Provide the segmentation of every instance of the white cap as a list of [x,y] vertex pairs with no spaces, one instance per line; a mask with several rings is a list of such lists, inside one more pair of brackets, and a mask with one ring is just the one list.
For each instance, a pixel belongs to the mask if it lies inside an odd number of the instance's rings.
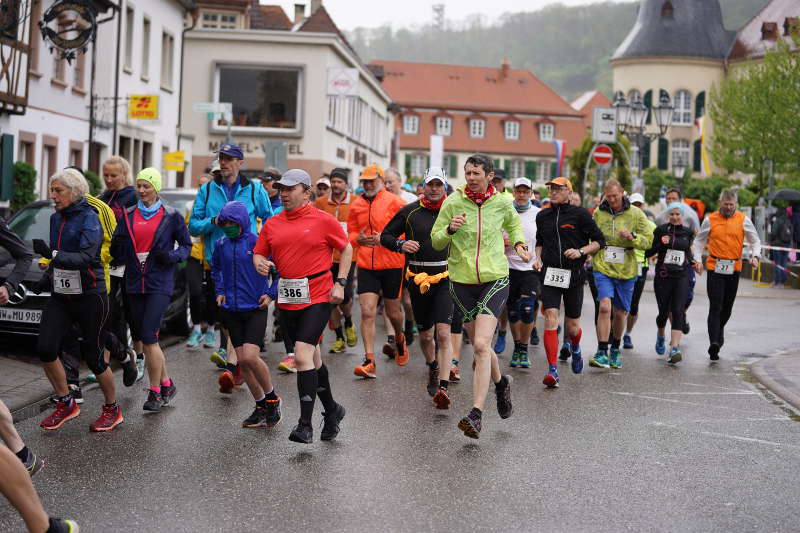
[[275,184],[290,187],[299,184],[305,185],[307,187],[311,187],[311,178],[307,172],[301,169],[291,169],[284,173],[280,180]]
[[532,184],[531,180],[525,177],[518,177],[520,178],[515,179],[513,186],[514,187],[521,186],[525,186],[531,189],[532,189]]
[[630,195],[629,200],[632,204],[638,202],[644,204],[645,200],[642,194],[638,193],[632,193],[634,194]]
[[442,168],[438,167],[431,167],[426,170],[424,177],[423,183],[426,185],[432,181],[437,179],[441,181],[443,184],[447,184],[446,173]]
[[331,183],[329,179],[325,177],[322,177],[317,180],[316,185],[324,184],[328,186],[329,188],[331,185]]

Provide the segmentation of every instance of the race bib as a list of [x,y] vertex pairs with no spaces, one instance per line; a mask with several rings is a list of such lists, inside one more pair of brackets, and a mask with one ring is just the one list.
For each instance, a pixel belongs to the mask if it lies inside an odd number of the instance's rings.
[[716,259],[716,262],[714,272],[719,274],[730,275],[734,274],[734,266],[736,262],[735,260]]
[[190,236],[190,239],[192,243],[198,243],[202,240],[200,236]]
[[136,253],[139,264],[140,270],[144,271],[146,261],[149,255],[149,252],[144,252],[140,253]]
[[570,287],[571,274],[571,270],[551,267],[547,267],[544,282],[545,285],[566,289]]
[[605,261],[609,263],[620,264],[625,264],[625,249],[621,247],[612,246],[608,246],[605,248],[604,257]]
[[125,265],[118,265],[120,266],[115,266],[113,267],[109,266],[109,272],[110,276],[117,277],[123,277],[125,272]]
[[291,304],[304,304],[311,303],[308,278],[292,279],[282,278],[279,280],[278,293],[278,303]]
[[54,292],[61,294],[72,295],[82,294],[82,288],[80,274],[79,270],[66,270],[55,268],[53,274]]
[[637,277],[641,277],[642,275],[643,269],[643,265],[641,264],[637,264]]
[[664,264],[677,265],[683,265],[685,258],[685,252],[681,250],[667,249],[664,259]]
[[346,222],[341,222],[341,221],[339,222],[346,236],[347,234],[348,236],[348,226],[347,228],[348,223]]

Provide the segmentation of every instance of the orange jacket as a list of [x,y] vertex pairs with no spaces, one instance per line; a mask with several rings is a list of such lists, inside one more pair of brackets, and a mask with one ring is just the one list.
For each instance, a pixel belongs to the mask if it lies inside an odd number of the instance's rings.
[[[315,207],[330,214],[339,221],[345,233],[349,233],[347,225],[351,202],[354,197],[350,192],[346,192],[344,200],[340,203],[335,202],[330,195],[324,196],[316,199],[314,203]],[[341,253],[338,249],[333,251],[333,262],[337,264],[340,260]],[[354,244],[354,249],[357,247]]]
[[744,223],[745,219],[745,214],[738,210],[731,218],[726,218],[717,211],[708,216],[709,227],[708,240],[708,251],[709,255],[706,261],[707,270],[714,270],[717,259],[737,260],[733,269],[738,273],[742,268],[742,262],[740,258],[742,254],[745,235]]
[[372,247],[358,245],[357,239],[361,230],[367,235],[379,235],[390,220],[406,203],[402,198],[383,189],[370,201],[366,199],[362,195],[358,196],[351,202],[348,217],[348,236],[351,243],[354,247],[358,246],[356,255],[358,267],[373,270],[381,270],[397,268],[403,268],[405,264],[405,255],[398,253],[392,252],[378,244]]

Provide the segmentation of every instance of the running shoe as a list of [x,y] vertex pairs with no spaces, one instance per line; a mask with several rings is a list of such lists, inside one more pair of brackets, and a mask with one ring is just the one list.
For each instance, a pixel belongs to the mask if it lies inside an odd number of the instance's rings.
[[295,360],[294,358],[294,354],[288,354],[286,358],[281,361],[278,365],[278,369],[284,372],[291,373],[297,373]]
[[168,405],[171,401],[177,395],[177,390],[173,379],[171,379],[171,384],[168,386],[161,385],[161,394],[163,402],[163,405]]
[[629,334],[624,334],[623,337],[623,348],[626,349],[633,349],[634,347],[631,337]]
[[451,402],[446,389],[440,387],[432,399],[437,409],[446,410],[450,408]]
[[209,327],[203,336],[203,340],[202,340],[204,348],[215,348],[217,345],[216,340],[216,336],[215,332],[213,328]]
[[581,347],[579,345],[576,347],[572,347],[572,356],[571,367],[574,374],[579,374],[582,372],[584,364],[583,362],[582,355]]
[[496,342],[493,348],[496,354],[500,354],[504,352],[506,347],[506,332],[498,332]]
[[666,351],[665,338],[666,337],[661,336],[657,336],[657,338],[655,346],[655,350],[658,355],[664,355]]
[[346,349],[345,339],[337,339],[331,346],[328,353],[345,353]]
[[266,426],[270,428],[274,427],[280,423],[282,417],[280,408],[281,404],[281,400],[278,396],[276,400],[267,400],[267,406],[265,410],[266,413],[265,418]]
[[414,340],[414,332],[415,326],[413,321],[406,321],[405,326],[404,333],[404,337],[406,341],[406,345],[411,345]]
[[609,354],[609,364],[612,369],[621,369],[622,365],[620,348],[611,348]]
[[84,400],[81,388],[79,385],[73,384],[68,385],[69,392],[76,404],[83,404]]
[[439,382],[438,377],[438,368],[434,369],[429,368],[428,377],[427,387],[427,391],[430,396],[434,396],[439,388],[438,386]]
[[345,332],[344,330],[346,342],[349,347],[355,347],[357,344],[357,334],[356,329],[354,324],[349,327],[345,327]]
[[103,405],[101,414],[95,421],[91,423],[89,427],[91,431],[96,432],[110,431],[124,421],[121,409],[118,405],[112,406]]
[[237,386],[241,386],[244,382],[243,373],[241,367],[237,364],[234,371],[233,370],[234,382],[234,386],[239,387]]
[[676,364],[682,360],[682,353],[678,346],[671,347],[670,356],[667,362],[670,364]]
[[72,520],[61,519],[53,518],[49,518],[49,527],[48,531],[55,533],[80,533],[80,527],[78,523]]
[[218,378],[219,392],[225,394],[231,394],[235,387],[235,380],[234,375],[231,371],[226,369]]
[[559,387],[559,378],[556,365],[550,365],[548,375],[547,373],[543,380],[543,384],[548,388],[555,388]]
[[686,335],[690,333],[690,326],[689,322],[685,320],[682,330],[682,332],[685,336]]
[[144,376],[145,372],[145,362],[144,358],[139,358],[138,355],[136,360],[137,374],[137,382],[142,380]]
[[366,357],[362,365],[355,367],[354,371],[354,375],[366,378],[376,378],[376,367],[373,358]]
[[501,377],[501,381],[495,387],[498,413],[502,419],[507,419],[513,414],[513,407],[511,399],[511,384],[513,380],[512,376],[506,375]]
[[601,368],[609,368],[609,361],[608,356],[606,352],[602,350],[598,350],[593,358],[589,362],[590,366]]
[[75,401],[67,403],[61,401],[57,401],[53,412],[40,423],[40,427],[46,430],[55,430],[60,428],[63,424],[69,420],[77,417],[80,413],[80,409]]
[[138,369],[136,363],[136,353],[130,348],[126,348],[127,357],[127,361],[120,363],[123,370],[123,383],[125,387],[130,387],[135,383],[138,377]]
[[391,359],[395,358],[397,354],[397,348],[395,338],[394,336],[388,336],[386,344],[383,346],[382,351],[385,355]]
[[150,389],[146,389],[148,392],[148,397],[142,409],[146,411],[159,412],[164,403],[160,393],[154,391]]
[[530,345],[534,345],[535,346],[539,345],[540,341],[537,329],[534,327],[531,333],[530,340]]
[[712,362],[717,362],[720,358],[719,359],[720,344],[714,343],[713,343],[709,346],[708,351],[709,355]]
[[85,381],[90,384],[97,383],[97,379],[95,375],[96,374],[90,373],[85,377]]
[[396,343],[397,354],[395,360],[398,366],[404,366],[408,364],[410,354],[409,353],[407,345],[405,341],[405,335],[400,335]]
[[28,451],[28,457],[23,463],[25,467],[28,472],[30,477],[32,477],[41,470],[45,466],[45,462],[40,458],[36,456],[32,451]]
[[309,444],[313,442],[313,428],[309,425],[303,425],[302,422],[298,422],[298,424],[292,431],[289,437],[289,440],[298,443]]
[[571,346],[569,342],[564,342],[561,347],[559,353],[559,361],[566,361],[570,358],[571,354]]
[[509,364],[510,367],[515,368],[519,365],[519,350],[515,348],[514,352],[512,352],[512,355]]
[[212,353],[209,358],[211,362],[215,364],[218,368],[223,369],[226,367],[227,361],[227,350],[224,348],[219,348]]
[[186,347],[191,348],[197,348],[199,345],[203,337],[203,333],[198,330],[193,330],[188,338],[186,342]]
[[460,376],[459,361],[455,359],[451,361],[451,366],[450,370],[449,381],[456,383],[460,382],[461,378]]
[[257,405],[251,415],[242,422],[242,428],[253,428],[266,427],[266,409]]
[[481,416],[473,411],[471,411],[468,415],[461,419],[458,424],[458,428],[469,438],[478,439],[482,428]]
[[346,412],[345,408],[340,404],[337,403],[335,410],[330,413],[324,412],[322,413],[323,419],[323,426],[320,435],[320,440],[327,441],[335,439],[339,433],[340,430],[339,425],[345,416]]
[[528,354],[527,347],[523,346],[520,350],[518,357],[518,366],[521,368],[531,368],[531,363],[529,359]]

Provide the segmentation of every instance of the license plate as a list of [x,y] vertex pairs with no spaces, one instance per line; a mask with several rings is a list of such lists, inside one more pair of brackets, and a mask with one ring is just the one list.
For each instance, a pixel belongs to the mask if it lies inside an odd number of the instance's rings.
[[0,321],[7,321],[27,323],[34,323],[32,324],[40,323],[42,312],[41,310],[35,310],[18,308],[0,307]]

